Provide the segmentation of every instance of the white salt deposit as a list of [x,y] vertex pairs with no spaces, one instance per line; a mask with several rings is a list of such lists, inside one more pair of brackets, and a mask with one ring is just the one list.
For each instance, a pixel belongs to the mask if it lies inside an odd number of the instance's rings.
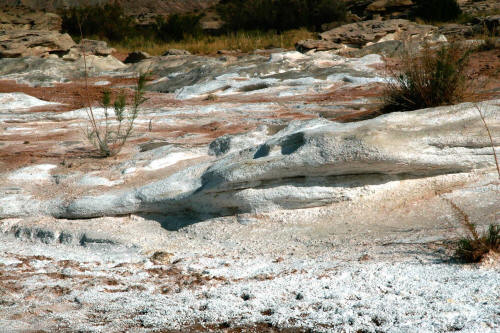
[[39,165],[30,166],[23,168],[19,169],[11,173],[8,177],[9,180],[18,181],[49,181],[52,177],[50,171],[58,166],[51,164],[41,164]]
[[187,151],[189,152],[173,152],[162,158],[151,161],[144,169],[149,171],[161,169],[175,164],[181,161],[200,157],[204,155],[194,153]]
[[50,102],[44,101],[24,93],[16,92],[12,93],[0,93],[0,112],[10,112],[15,111],[21,109],[27,109],[35,107],[50,105],[58,105],[59,103]]

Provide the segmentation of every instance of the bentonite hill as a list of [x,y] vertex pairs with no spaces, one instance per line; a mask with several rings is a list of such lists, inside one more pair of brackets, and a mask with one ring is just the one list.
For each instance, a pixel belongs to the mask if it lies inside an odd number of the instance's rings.
[[[223,49],[217,53],[195,54],[183,49],[168,49],[155,56],[134,48],[129,54],[107,42],[70,36],[62,31],[56,1],[0,1],[5,7],[0,16],[0,332],[498,332],[500,328],[500,184],[497,158],[500,153],[500,9],[496,1],[458,1],[462,16],[446,23],[426,22],[411,15],[420,1],[346,1],[346,21],[327,24],[290,48],[279,44],[253,50]],[[123,1],[124,9],[139,8],[171,14],[180,7],[215,13],[212,1]],[[148,73],[136,116],[131,117],[139,73]],[[403,94],[402,81],[414,90],[389,108],[387,88],[394,87],[392,101]],[[449,93],[450,98],[431,107],[404,107],[432,102]],[[121,151],[105,150],[122,139],[117,133],[127,133]],[[399,76],[409,66],[422,76]],[[120,111],[120,94],[129,103]],[[109,107],[102,95],[106,90],[111,97]],[[131,118],[134,122],[130,132],[124,132]],[[433,75],[432,59],[440,59]]]

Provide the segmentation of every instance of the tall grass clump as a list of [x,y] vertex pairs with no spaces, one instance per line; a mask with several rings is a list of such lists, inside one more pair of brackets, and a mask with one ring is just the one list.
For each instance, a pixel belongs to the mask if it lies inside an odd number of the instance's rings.
[[464,100],[466,88],[466,71],[469,61],[470,51],[455,45],[448,45],[432,51],[428,46],[421,52],[406,51],[401,58],[401,67],[390,71],[391,78],[388,83],[384,93],[384,105],[381,110],[382,114],[397,111],[408,111],[431,107],[456,104]]

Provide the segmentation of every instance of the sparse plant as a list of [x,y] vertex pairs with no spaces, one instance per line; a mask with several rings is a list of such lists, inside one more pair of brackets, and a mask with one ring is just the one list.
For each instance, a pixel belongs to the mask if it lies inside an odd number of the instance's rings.
[[456,104],[463,101],[466,89],[466,71],[471,51],[457,45],[445,45],[436,50],[432,50],[428,45],[419,53],[407,50],[401,58],[401,67],[390,72],[391,79],[388,83],[384,95],[384,105],[381,110],[382,114],[397,111],[408,111],[431,107]]
[[466,237],[459,239],[456,246],[455,255],[459,260],[469,263],[479,262],[483,257],[491,251],[499,253],[500,251],[500,224],[490,224],[488,228],[485,232],[481,233],[478,231],[476,225],[470,221],[468,214],[467,214],[451,200],[447,200],[455,211],[460,215],[461,222],[468,234]]
[[[465,212],[452,201],[448,199],[445,199],[459,216],[460,220],[468,235],[458,240],[456,244],[455,255],[459,260],[470,263],[479,262],[487,254],[491,251],[498,253],[500,253],[500,224],[490,224],[487,230],[481,234],[477,229],[476,224],[473,223],[467,213]],[[474,104],[477,110],[488,135],[493,153],[499,179],[500,179],[500,168],[493,139],[488,125],[486,121],[482,110],[479,104]]]
[[[86,135],[88,139],[98,151],[101,156],[106,157],[113,156],[120,152],[120,151],[133,131],[135,121],[140,111],[140,106],[147,100],[144,96],[147,74],[139,74],[131,106],[127,107],[126,96],[122,90],[112,101],[112,93],[108,90],[103,90],[101,98],[101,106],[104,111],[104,116],[101,121],[96,120],[93,110],[89,111],[93,114],[89,118],[90,126],[87,127]],[[108,110],[113,109],[113,116]]]

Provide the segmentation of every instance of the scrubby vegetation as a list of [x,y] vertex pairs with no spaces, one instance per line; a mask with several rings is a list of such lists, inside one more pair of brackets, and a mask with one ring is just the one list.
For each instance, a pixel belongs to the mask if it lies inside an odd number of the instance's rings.
[[134,24],[133,19],[125,15],[121,6],[117,2],[109,4],[69,8],[60,12],[62,19],[62,27],[63,31],[75,36],[82,34],[85,36],[96,36],[107,39],[111,41],[117,41],[122,39],[135,33]]
[[123,9],[118,2],[101,5],[91,5],[80,7],[74,7],[60,11],[62,19],[62,30],[74,36],[80,36],[80,27],[84,36],[95,36],[99,38],[113,42],[122,42],[128,39],[132,39],[140,37],[147,40],[158,41],[177,41],[189,36],[199,36],[202,31],[200,23],[201,15],[193,15],[189,14],[181,15],[173,15],[166,19],[158,17],[155,23],[148,25],[138,25],[132,17],[126,15]]
[[344,21],[347,13],[344,2],[339,0],[228,0],[222,0],[217,7],[218,12],[226,23],[226,29],[233,31],[242,30],[273,30],[281,31],[303,27],[306,27],[310,29],[319,30],[322,24],[337,21]]
[[[102,157],[107,157],[116,155],[122,148],[132,133],[135,121],[140,111],[140,107],[146,100],[144,93],[147,76],[147,74],[142,74],[138,77],[132,104],[128,107],[125,93],[121,92],[112,100],[112,93],[106,89],[102,92],[101,105],[104,110],[104,118],[101,120],[97,119],[90,103],[87,104],[89,125],[86,132],[87,138],[94,146]],[[108,110],[112,108],[114,113],[112,116]]]
[[401,68],[391,71],[391,77],[384,94],[384,105],[381,111],[385,113],[397,111],[408,111],[431,107],[456,104],[464,100],[466,88],[466,71],[469,60],[470,51],[455,45],[445,45],[434,51],[427,47],[421,52],[417,54],[411,51],[405,52],[401,59]]
[[430,22],[443,22],[448,21],[455,20],[459,17],[462,12],[456,0],[417,0],[416,2],[417,6],[414,12],[414,16]]
[[180,48],[199,53],[212,53],[221,49],[238,49],[245,52],[256,48],[279,47],[291,48],[297,40],[312,37],[308,31],[319,30],[321,24],[336,21],[345,21],[346,11],[343,1],[338,0],[222,0],[216,8],[226,24],[217,37],[204,32],[200,22],[204,14],[192,14],[172,15],[167,18],[158,16],[155,21],[148,25],[138,25],[134,18],[127,16],[118,2],[102,5],[92,5],[61,10],[63,32],[67,32],[78,40],[81,35],[107,41],[115,48],[128,51],[138,49],[157,54],[169,48]]
[[157,22],[155,28],[155,32],[160,40],[165,41],[179,41],[183,39],[187,36],[194,37],[199,37],[203,34],[200,22],[202,15],[179,15],[175,14],[170,17],[166,20],[162,18],[157,18]]

